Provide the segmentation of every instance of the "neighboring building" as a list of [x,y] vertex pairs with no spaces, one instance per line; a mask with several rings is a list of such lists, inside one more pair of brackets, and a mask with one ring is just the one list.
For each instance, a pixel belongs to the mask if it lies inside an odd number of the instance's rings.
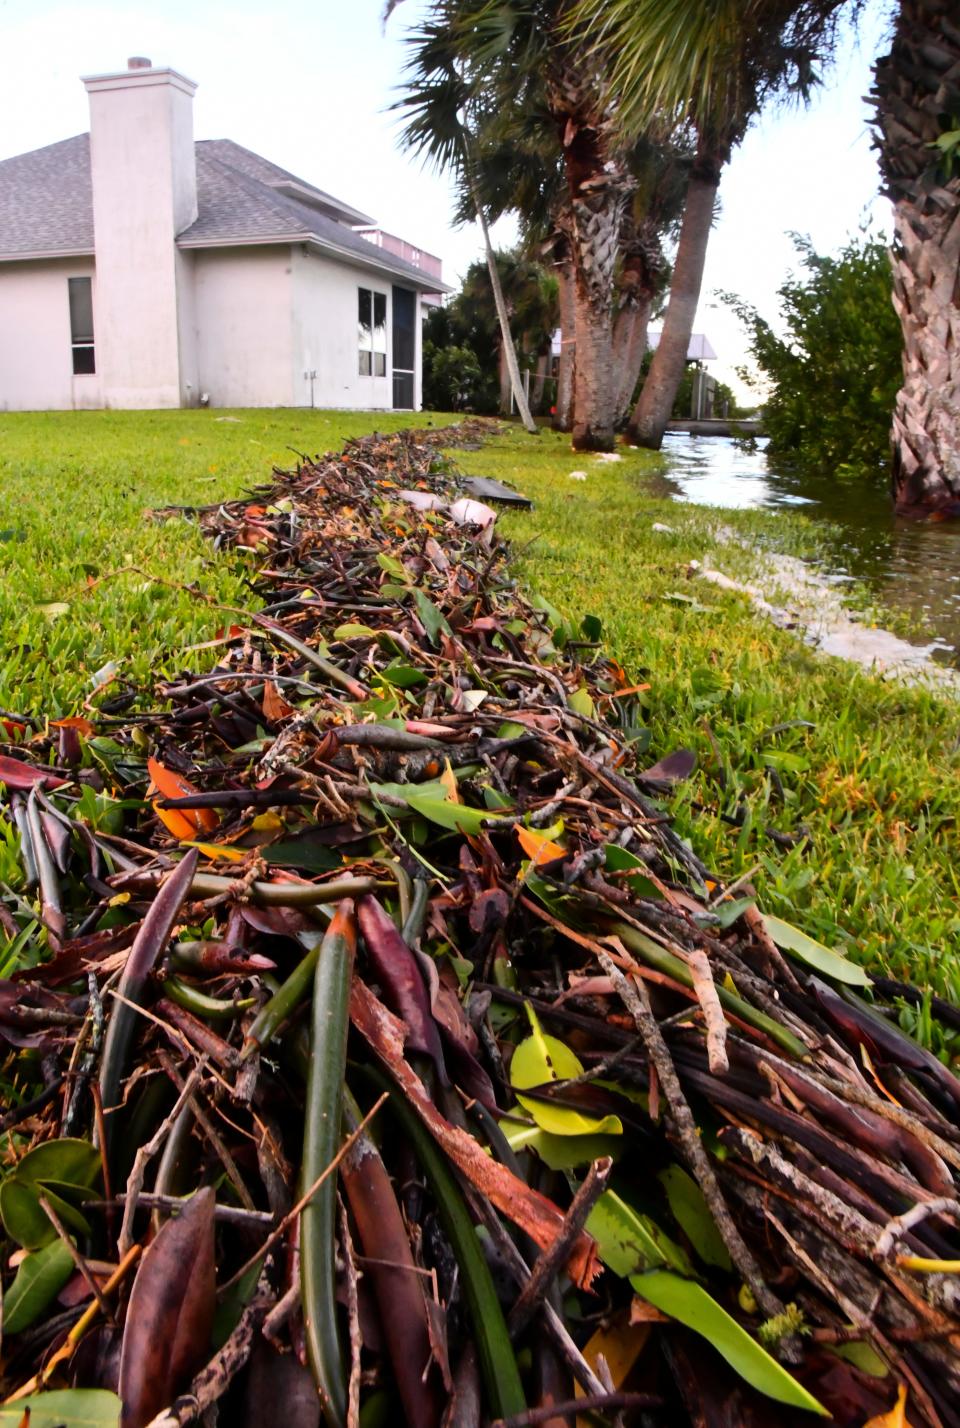
[[154,69],[147,60],[130,60],[127,71],[84,79],[90,102],[91,132],[0,163],[0,410],[222,406],[311,406],[382,409],[420,407],[421,304],[425,295],[448,291],[440,279],[440,261],[395,239],[371,242],[355,230],[372,228],[373,219],[229,140],[194,142],[192,108],[195,85],[172,69]]

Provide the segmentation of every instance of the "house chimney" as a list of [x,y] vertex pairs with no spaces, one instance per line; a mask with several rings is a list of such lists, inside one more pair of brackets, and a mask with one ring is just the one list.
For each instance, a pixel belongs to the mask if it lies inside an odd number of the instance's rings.
[[102,375],[104,405],[124,407],[181,406],[190,376],[181,359],[181,334],[191,325],[185,317],[190,271],[174,240],[197,218],[196,164],[193,133],[192,103],[196,85],[173,69],[153,67],[149,59],[134,56],[126,70],[83,78],[90,105],[90,148],[96,264],[95,316],[98,372]]

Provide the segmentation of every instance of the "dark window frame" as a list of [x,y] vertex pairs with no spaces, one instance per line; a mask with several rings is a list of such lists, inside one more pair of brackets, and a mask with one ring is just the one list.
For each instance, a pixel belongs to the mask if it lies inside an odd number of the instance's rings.
[[358,287],[358,372],[361,377],[387,377],[387,295],[375,289]]
[[72,365],[73,375],[96,375],[96,369],[92,293],[92,277],[84,275],[68,277],[68,307],[70,320]]

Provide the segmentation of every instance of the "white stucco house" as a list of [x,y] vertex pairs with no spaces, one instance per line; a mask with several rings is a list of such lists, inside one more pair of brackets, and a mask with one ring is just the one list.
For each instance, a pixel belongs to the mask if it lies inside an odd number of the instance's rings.
[[193,141],[193,83],[177,72],[134,58],[123,72],[87,77],[91,132],[0,162],[0,410],[244,406],[315,406],[376,409],[420,407],[421,300],[444,290],[438,259],[375,228],[375,220],[230,140]]

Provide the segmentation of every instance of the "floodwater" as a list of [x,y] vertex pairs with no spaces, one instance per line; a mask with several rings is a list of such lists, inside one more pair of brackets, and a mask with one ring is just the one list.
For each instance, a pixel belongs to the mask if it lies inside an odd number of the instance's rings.
[[880,604],[922,621],[931,634],[915,644],[926,644],[936,662],[960,668],[960,521],[918,522],[895,518],[888,493],[881,484],[871,485],[856,479],[836,479],[825,473],[800,472],[767,460],[763,437],[750,449],[732,438],[692,437],[682,433],[668,433],[663,448],[669,460],[664,492],[681,501],[735,509],[791,510],[824,524],[823,537],[826,555],[817,569],[832,584],[854,579],[866,587]]

